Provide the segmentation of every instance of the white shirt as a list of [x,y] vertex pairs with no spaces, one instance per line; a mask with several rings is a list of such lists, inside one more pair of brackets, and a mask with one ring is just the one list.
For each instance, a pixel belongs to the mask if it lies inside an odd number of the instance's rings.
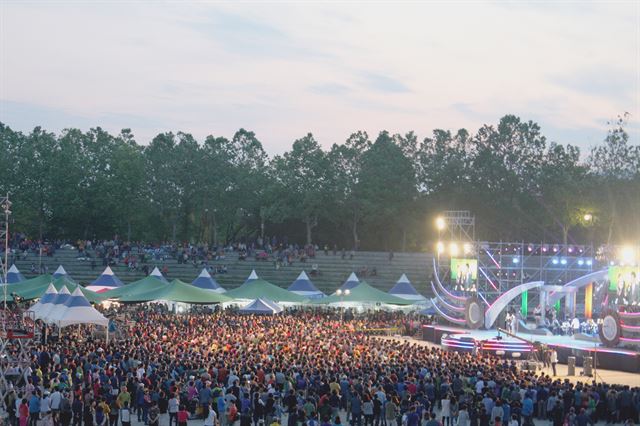
[[179,404],[177,398],[173,397],[168,402],[168,409],[169,413],[177,413],[179,410]]
[[58,391],[56,391],[51,394],[50,399],[51,410],[57,410],[60,408],[60,404],[62,397],[61,393]]
[[51,405],[50,398],[49,396],[45,396],[41,401],[41,407],[40,411],[41,413],[45,413],[51,409]]
[[131,421],[130,412],[128,408],[122,408],[120,411],[120,418],[121,422],[129,422]]
[[210,409],[207,417],[204,422],[204,426],[214,426],[217,416],[216,412],[212,409]]

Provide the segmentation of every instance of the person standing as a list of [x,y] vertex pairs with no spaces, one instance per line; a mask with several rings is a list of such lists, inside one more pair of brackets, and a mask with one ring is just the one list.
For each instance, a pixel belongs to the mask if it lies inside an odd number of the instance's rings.
[[216,426],[217,424],[217,414],[211,405],[209,403],[207,416],[204,421],[204,426]]
[[151,406],[148,413],[148,425],[151,426],[158,426],[160,414],[157,402],[153,401],[152,400],[151,405]]
[[550,357],[550,361],[552,368],[554,377],[557,375],[556,366],[558,362],[558,356],[557,352],[555,348],[552,348],[551,350]]
[[18,411],[19,422],[19,426],[27,426],[29,418],[29,406],[27,402],[26,398],[23,398],[19,406]]
[[131,413],[129,407],[129,402],[125,401],[119,411],[120,411],[120,415],[119,415],[122,426],[131,426]]
[[171,395],[171,397],[168,402],[169,422],[169,426],[171,426],[175,422],[177,425],[177,416],[179,409],[179,402],[177,397],[175,393]]

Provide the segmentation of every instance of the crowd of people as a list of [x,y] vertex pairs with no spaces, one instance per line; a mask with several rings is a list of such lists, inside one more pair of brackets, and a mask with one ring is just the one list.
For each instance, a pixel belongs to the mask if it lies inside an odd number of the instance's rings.
[[149,425],[184,425],[195,419],[207,426],[277,426],[285,423],[289,426],[434,426],[438,425],[485,426],[546,424],[583,426],[603,419],[610,423],[637,421],[640,408],[640,389],[601,383],[572,383],[545,373],[524,371],[513,361],[482,354],[451,352],[407,340],[378,338],[367,331],[401,326],[405,320],[400,314],[378,312],[358,315],[344,322],[337,311],[293,310],[271,317],[244,316],[228,311],[177,314],[147,307],[120,307],[110,313],[126,319],[118,323],[123,338],[107,343],[86,333],[82,339],[69,332],[57,340],[42,341],[32,354],[31,365],[14,377],[15,387],[6,400],[12,425],[129,426],[134,419]]

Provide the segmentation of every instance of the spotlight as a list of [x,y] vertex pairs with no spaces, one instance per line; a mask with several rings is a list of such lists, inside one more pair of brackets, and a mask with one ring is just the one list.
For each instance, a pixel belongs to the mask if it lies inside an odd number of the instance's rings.
[[580,258],[577,262],[579,266],[580,266],[584,265],[584,261],[581,259]]
[[590,222],[593,218],[592,214],[588,213],[584,214],[583,218],[585,222]]
[[443,231],[446,227],[446,222],[444,218],[442,217],[437,217],[435,222],[436,224],[436,228],[441,231],[442,229]]
[[593,263],[591,259],[587,259],[586,261],[586,265],[588,266],[592,266],[592,262]]
[[533,251],[533,246],[531,245],[528,246],[528,251],[531,252]]
[[543,245],[542,248],[542,252],[546,253],[548,250],[548,249],[547,245]]
[[513,257],[512,261],[514,264],[518,264],[519,262],[519,258],[517,257]]
[[573,248],[574,247],[570,246],[568,248],[568,253],[573,253]]
[[553,252],[558,252],[559,249],[557,245],[555,246],[553,246]]
[[622,262],[626,263],[631,264],[635,263],[636,259],[636,252],[635,247],[634,247],[630,245],[626,245],[622,247],[621,246],[619,253],[619,258]]
[[437,252],[440,254],[444,252],[445,248],[444,243],[439,241],[436,245]]
[[472,245],[469,243],[464,243],[463,246],[463,250],[464,254],[470,254],[472,251]]
[[609,262],[610,266],[614,266],[615,264],[615,262],[613,261],[611,261]]
[[556,265],[560,262],[558,260],[557,258],[553,258],[552,261],[553,264]]
[[456,256],[459,254],[459,248],[457,243],[453,242],[451,242],[449,246],[449,251],[450,255],[455,257]]
[[562,258],[560,262],[562,265],[566,265],[567,264],[567,260],[564,258]]

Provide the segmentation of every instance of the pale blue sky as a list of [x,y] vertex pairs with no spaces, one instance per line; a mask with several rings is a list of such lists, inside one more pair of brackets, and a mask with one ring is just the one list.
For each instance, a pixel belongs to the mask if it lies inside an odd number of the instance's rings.
[[190,132],[201,141],[208,134],[231,137],[240,126],[255,131],[269,153],[279,153],[289,148],[293,140],[311,131],[324,146],[342,142],[355,130],[367,130],[373,137],[383,128],[395,133],[413,130],[424,138],[435,128],[466,128],[473,132],[484,123],[495,124],[501,116],[510,112],[538,122],[550,140],[576,144],[586,149],[604,139],[607,121],[628,110],[632,115],[630,126],[633,143],[640,143],[640,2],[457,2],[367,3],[363,2],[265,3],[114,1],[0,1],[0,120],[19,130],[28,131],[38,124],[54,132],[70,126],[85,129],[99,125],[113,132],[129,126],[140,143],[147,143],[157,133],[170,130]]

